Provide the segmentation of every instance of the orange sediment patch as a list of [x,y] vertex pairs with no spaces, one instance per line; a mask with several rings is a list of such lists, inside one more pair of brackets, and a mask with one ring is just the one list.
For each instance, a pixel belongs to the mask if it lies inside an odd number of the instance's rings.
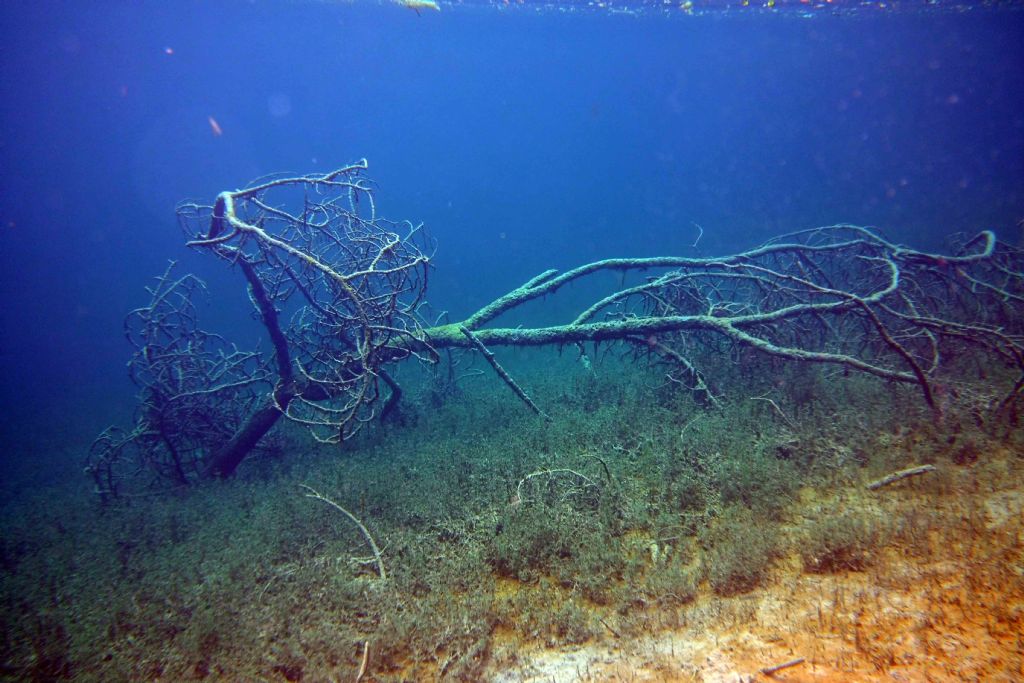
[[[555,650],[523,649],[508,632],[495,639],[495,682],[506,683],[590,681],[701,681],[705,683],[768,680],[793,682],[908,681],[1024,681],[1024,491],[981,482],[971,469],[955,469],[938,492],[914,485],[879,493],[846,495],[841,504],[876,508],[893,526],[890,539],[866,571],[834,574],[806,574],[797,552],[777,564],[769,585],[745,595],[725,599],[704,592],[694,604],[670,609],[649,609],[641,615],[604,615],[614,629],[619,618],[632,620],[628,636],[617,638],[609,634],[582,647]],[[798,658],[805,662],[766,676],[760,670]],[[1004,466],[1019,467],[1012,455],[1004,453]]]

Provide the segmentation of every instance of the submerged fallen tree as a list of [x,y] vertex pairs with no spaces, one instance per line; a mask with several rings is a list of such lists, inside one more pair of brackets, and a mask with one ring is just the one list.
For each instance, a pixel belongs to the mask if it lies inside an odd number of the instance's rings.
[[[134,349],[129,372],[140,389],[140,410],[132,431],[107,430],[92,444],[87,469],[104,499],[119,496],[125,475],[142,471],[179,486],[204,477],[229,477],[281,418],[306,426],[318,441],[339,443],[393,410],[402,395],[391,369],[409,359],[436,364],[442,351],[459,348],[478,351],[524,403],[540,416],[547,416],[495,358],[491,347],[576,346],[586,360],[586,343],[622,344],[643,351],[635,357],[669,364],[669,375],[706,408],[719,404],[721,392],[701,368],[701,359],[738,350],[799,363],[829,364],[917,388],[923,401],[936,412],[950,385],[982,366],[1009,367],[1011,376],[988,407],[993,419],[1015,419],[1024,386],[1024,254],[987,231],[961,241],[947,254],[930,253],[895,244],[869,228],[852,225],[826,226],[782,235],[748,251],[720,257],[607,258],[563,272],[547,270],[458,322],[430,325],[423,316],[432,248],[420,226],[378,218],[365,160],[326,174],[272,178],[242,190],[220,193],[212,205],[181,203],[177,213],[190,247],[213,255],[242,273],[252,305],[271,343],[272,354],[244,351],[198,327],[192,300],[203,284],[190,274],[174,280],[170,268],[150,291],[150,304],[130,313],[125,324]],[[641,281],[602,295],[565,324],[540,327],[501,327],[494,324],[501,316],[600,271],[646,274]]]

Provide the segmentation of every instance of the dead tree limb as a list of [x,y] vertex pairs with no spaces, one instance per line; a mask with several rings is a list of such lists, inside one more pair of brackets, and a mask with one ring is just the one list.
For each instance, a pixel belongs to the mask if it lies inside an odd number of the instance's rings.
[[[178,215],[191,247],[208,252],[241,270],[255,307],[271,339],[277,361],[277,385],[266,408],[269,423],[271,410],[308,427],[319,442],[341,442],[378,415],[378,400],[384,398],[384,412],[390,411],[401,390],[385,371],[385,366],[415,355],[433,361],[434,351],[420,342],[414,351],[409,341],[417,338],[421,326],[416,310],[425,296],[429,246],[418,225],[389,222],[377,216],[370,182],[364,178],[365,160],[326,174],[275,178],[240,191],[220,193],[212,207],[188,202],[179,206]],[[244,455],[234,448],[211,473],[229,475]],[[287,324],[279,319],[284,310],[292,313]],[[254,434],[262,422],[252,425]]]
[[127,314],[124,331],[133,351],[128,364],[129,376],[139,390],[136,420],[131,430],[107,429],[92,445],[85,465],[103,502],[143,493],[144,489],[185,486],[202,476],[212,454],[228,442],[239,441],[239,452],[251,453],[266,430],[252,436],[243,426],[263,416],[258,407],[261,395],[273,382],[273,374],[265,358],[257,351],[242,351],[218,335],[208,333],[199,326],[196,298],[206,292],[206,285],[193,275],[175,276],[173,262],[148,290],[150,303]]
[[935,466],[928,464],[917,466],[892,473],[868,484],[866,487],[869,490],[875,490],[895,483],[908,478],[925,474],[936,470]]
[[[948,408],[969,373],[984,375],[992,391],[987,412],[1014,421],[1024,393],[1024,254],[986,230],[959,242],[946,254],[921,251],[891,242],[874,230],[846,223],[792,232],[745,251],[717,257],[606,258],[565,271],[547,270],[459,321],[433,326],[421,319],[432,247],[418,225],[379,218],[364,160],[328,173],[272,178],[241,190],[220,193],[212,205],[183,203],[177,212],[190,246],[241,270],[254,308],[270,339],[273,358],[238,350],[198,327],[191,296],[204,289],[189,275],[174,281],[167,272],[152,293],[152,304],[133,313],[133,377],[144,389],[140,397],[144,419],[135,430],[100,437],[90,470],[100,491],[111,491],[117,478],[103,463],[119,461],[128,451],[142,452],[160,476],[180,485],[199,473],[228,477],[282,416],[309,429],[318,441],[337,443],[393,409],[402,392],[389,370],[407,359],[436,362],[439,350],[476,348],[532,411],[544,414],[496,362],[490,348],[622,343],[632,346],[637,361],[669,364],[668,375],[709,408],[720,403],[721,366],[710,375],[718,357],[759,358],[795,364],[827,364],[915,388],[937,416]],[[602,271],[621,274],[623,285],[594,295],[594,301],[564,323],[547,326],[501,327],[500,317]]]

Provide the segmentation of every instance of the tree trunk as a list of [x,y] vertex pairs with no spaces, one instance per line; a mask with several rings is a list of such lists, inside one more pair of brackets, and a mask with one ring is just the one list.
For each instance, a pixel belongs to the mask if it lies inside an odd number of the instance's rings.
[[282,415],[281,409],[276,405],[270,403],[259,409],[250,416],[229,442],[212,455],[204,475],[209,478],[226,478],[232,476],[240,463],[247,456],[260,440],[274,425]]

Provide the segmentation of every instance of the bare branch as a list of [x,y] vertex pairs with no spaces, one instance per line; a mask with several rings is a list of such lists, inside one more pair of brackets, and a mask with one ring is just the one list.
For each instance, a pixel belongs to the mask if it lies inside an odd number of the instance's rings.
[[385,581],[387,577],[380,550],[376,543],[363,523],[351,513],[340,505],[332,500],[324,496],[314,489],[303,484],[299,486],[306,490],[306,497],[321,501],[341,512],[357,526],[371,548],[374,556],[378,571],[379,578]]
[[[393,410],[402,395],[394,366],[404,361],[435,363],[454,349],[475,349],[533,412],[547,417],[494,358],[493,346],[557,346],[603,342],[624,345],[636,363],[668,364],[667,377],[705,407],[720,406],[723,383],[740,381],[750,358],[763,359],[770,371],[782,364],[827,364],[916,388],[936,416],[965,396],[988,418],[1014,423],[1024,396],[1024,253],[986,231],[956,242],[947,254],[920,251],[892,242],[871,228],[844,224],[794,231],[748,250],[717,257],[666,257],[601,259],[566,271],[546,270],[460,321],[429,324],[423,321],[431,245],[419,225],[379,218],[365,159],[328,173],[268,178],[245,189],[219,193],[212,205],[182,203],[177,213],[189,245],[241,270],[256,314],[266,330],[273,353],[241,350],[199,326],[195,297],[219,298],[194,276],[172,277],[170,266],[148,291],[150,303],[129,313],[125,331],[133,350],[128,373],[140,389],[139,416],[132,430],[107,429],[92,445],[86,469],[104,500],[122,495],[127,481],[142,472],[179,487],[201,476],[229,476],[282,417],[309,428],[315,440],[337,444]],[[620,286],[599,292],[566,322],[544,326],[494,327],[500,317],[601,271],[621,274]],[[971,374],[987,383],[984,392],[969,389]],[[449,363],[449,387],[455,385],[454,364]],[[761,396],[787,420],[777,403]]]
[[878,480],[872,482],[867,485],[867,489],[874,490],[887,486],[907,478],[922,475],[936,470],[935,466],[931,465],[923,465],[906,469],[892,473]]

